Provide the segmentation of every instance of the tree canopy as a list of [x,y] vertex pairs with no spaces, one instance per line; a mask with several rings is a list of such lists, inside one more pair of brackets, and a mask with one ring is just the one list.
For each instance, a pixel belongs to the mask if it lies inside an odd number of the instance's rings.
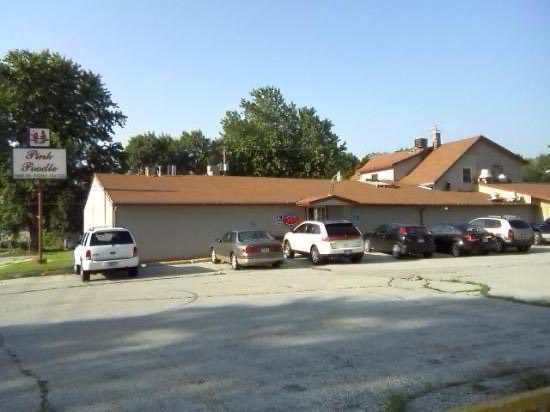
[[124,169],[121,143],[113,142],[114,128],[124,126],[126,118],[118,108],[99,75],[84,69],[80,65],[61,55],[47,50],[36,52],[24,50],[11,50],[0,61],[0,150],[0,226],[10,225],[14,230],[35,226],[35,198],[34,181],[14,181],[11,177],[10,161],[11,155],[10,147],[26,146],[28,141],[28,127],[50,128],[51,146],[67,149],[67,165],[68,179],[64,181],[45,181],[46,203],[45,226],[52,231],[62,232],[81,229],[82,211],[88,184],[94,172],[120,171]]
[[523,171],[525,181],[550,181],[550,154],[541,154],[533,158],[527,160],[527,164],[525,165]]
[[298,107],[293,103],[287,103],[279,89],[272,87],[264,87],[250,91],[250,99],[241,99],[240,111],[228,111],[222,121],[220,144],[226,147],[229,154],[230,174],[237,175],[329,178],[340,171],[345,175],[352,171],[359,159],[346,151],[346,146],[332,130],[333,125],[330,120],[320,118],[313,107]]
[[153,132],[150,132],[133,136],[129,141],[125,149],[126,156],[129,168],[133,173],[142,172],[145,167],[165,166],[175,165],[179,173],[205,174],[210,157],[211,141],[199,130],[195,130],[190,132],[183,131],[178,139],[166,134],[161,134],[157,135]]

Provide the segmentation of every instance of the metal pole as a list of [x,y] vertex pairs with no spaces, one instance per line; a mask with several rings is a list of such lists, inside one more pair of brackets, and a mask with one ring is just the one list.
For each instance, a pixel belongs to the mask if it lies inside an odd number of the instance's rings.
[[43,258],[43,253],[42,224],[43,192],[43,188],[42,181],[38,179],[38,214],[37,218],[38,230],[38,263],[44,263]]

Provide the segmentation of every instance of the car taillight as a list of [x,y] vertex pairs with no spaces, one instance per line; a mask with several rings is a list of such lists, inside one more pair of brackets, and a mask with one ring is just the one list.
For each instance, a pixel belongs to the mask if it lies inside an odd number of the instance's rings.
[[479,239],[479,238],[477,234],[467,234],[462,238],[467,241],[478,241]]
[[251,253],[255,251],[256,251],[257,248],[255,246],[251,245],[247,245],[241,248],[241,250],[242,253]]
[[133,256],[136,257],[138,256],[138,248],[135,246],[134,245],[133,252]]
[[86,260],[91,260],[91,252],[90,250],[86,250],[85,257]]
[[403,235],[407,235],[408,234],[408,230],[407,227],[400,227],[399,229],[399,233]]
[[514,238],[514,234],[513,230],[509,229],[508,232],[508,239],[513,240]]

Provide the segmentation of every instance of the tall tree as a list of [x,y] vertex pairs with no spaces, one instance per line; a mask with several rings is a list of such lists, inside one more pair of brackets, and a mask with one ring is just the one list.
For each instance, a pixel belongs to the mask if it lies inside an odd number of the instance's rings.
[[345,175],[351,171],[357,160],[354,156],[346,151],[346,146],[332,130],[333,124],[329,119],[320,119],[314,108],[308,107],[297,108],[295,104],[286,102],[279,89],[272,87],[264,87],[250,91],[251,99],[242,99],[240,105],[241,111],[228,111],[222,121],[222,130],[219,144],[226,147],[230,155],[230,173],[236,175],[306,177],[331,177],[339,170]]
[[35,198],[34,181],[14,181],[11,177],[10,162],[11,154],[10,147],[26,146],[28,141],[28,127],[39,127],[51,129],[52,147],[67,148],[67,163],[68,179],[64,181],[45,181],[45,227],[53,232],[78,231],[81,226],[83,205],[89,183],[94,172],[122,171],[124,167],[121,144],[113,142],[113,128],[124,126],[126,118],[111,99],[111,95],[103,83],[99,74],[83,69],[80,65],[57,53],[47,50],[36,52],[24,50],[13,50],[8,52],[0,62],[0,226],[10,225],[15,230],[29,227],[33,241],[35,229]]

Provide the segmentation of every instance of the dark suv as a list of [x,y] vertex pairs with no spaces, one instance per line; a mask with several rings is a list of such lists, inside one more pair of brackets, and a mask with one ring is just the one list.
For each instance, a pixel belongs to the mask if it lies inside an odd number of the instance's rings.
[[430,258],[435,250],[435,245],[431,236],[424,226],[407,224],[385,224],[380,226],[372,233],[365,234],[365,252],[376,251],[385,253],[389,253],[397,259],[401,258],[404,255],[422,255]]

